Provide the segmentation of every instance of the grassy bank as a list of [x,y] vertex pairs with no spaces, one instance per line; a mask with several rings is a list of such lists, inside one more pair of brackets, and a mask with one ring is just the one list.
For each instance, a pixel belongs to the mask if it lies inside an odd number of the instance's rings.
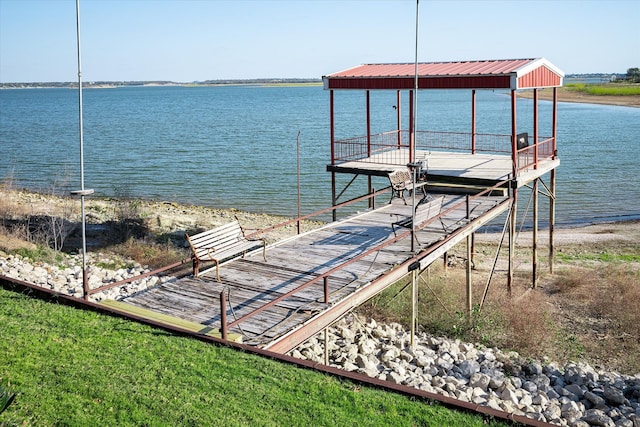
[[[640,108],[640,84],[591,84],[569,83],[557,89],[558,100],[561,102],[569,102],[595,104],[614,105]],[[541,100],[553,100],[553,90],[549,88],[539,90],[539,96]],[[533,98],[533,91],[529,90],[519,91],[518,96],[525,98]]]
[[583,93],[596,96],[640,96],[640,84],[596,84],[574,83],[569,83],[564,86],[571,91]]
[[195,425],[256,426],[307,425],[434,426],[477,426],[486,425],[481,417],[447,409],[439,405],[364,386],[257,356],[177,336],[136,323],[43,301],[0,288],[0,356],[0,385],[9,384],[17,394],[15,400],[0,417],[0,425],[43,426],[66,425],[117,426],[178,426]]

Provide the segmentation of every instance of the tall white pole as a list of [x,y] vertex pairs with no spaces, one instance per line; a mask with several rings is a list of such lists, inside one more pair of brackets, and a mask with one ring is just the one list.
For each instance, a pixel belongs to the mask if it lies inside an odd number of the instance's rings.
[[79,195],[81,198],[81,217],[82,239],[82,260],[83,282],[83,295],[84,299],[88,299],[88,281],[86,265],[86,231],[85,208],[85,196],[93,193],[93,190],[89,190],[85,189],[84,178],[84,160],[83,137],[83,111],[82,88],[81,53],[80,30],[80,11],[79,0],[76,0],[77,45],[77,58],[78,80],[79,128],[80,162],[80,180],[81,190],[71,191],[72,195]]
[[416,162],[416,149],[417,137],[416,133],[417,127],[417,105],[419,82],[419,77],[418,49],[419,27],[419,0],[416,0],[416,9],[415,16],[416,14],[415,31],[415,56],[414,61],[415,65],[414,74],[414,90],[413,127],[412,131],[414,136],[413,152],[411,154],[411,162]]
[[415,76],[414,81],[413,112],[411,135],[413,135],[413,143],[410,147],[410,164],[412,164],[413,180],[414,188],[412,192],[412,221],[411,244],[411,252],[415,250],[415,236],[416,230],[415,217],[416,201],[415,202],[416,167],[417,163],[416,158],[416,150],[417,136],[416,132],[417,108],[418,86],[418,32],[419,0],[416,0],[415,49],[415,68],[414,72]]

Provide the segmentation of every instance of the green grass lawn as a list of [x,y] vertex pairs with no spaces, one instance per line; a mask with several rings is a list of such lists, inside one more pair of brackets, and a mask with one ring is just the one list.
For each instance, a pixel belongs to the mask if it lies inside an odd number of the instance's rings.
[[[487,424],[482,417],[449,409],[431,402],[360,385],[328,375],[225,347],[173,335],[165,331],[122,319],[44,301],[0,288],[0,385],[11,387],[17,394],[14,402],[0,416],[0,425],[69,426],[332,426],[344,425],[377,426],[480,426]],[[502,425],[491,419],[490,425]]]

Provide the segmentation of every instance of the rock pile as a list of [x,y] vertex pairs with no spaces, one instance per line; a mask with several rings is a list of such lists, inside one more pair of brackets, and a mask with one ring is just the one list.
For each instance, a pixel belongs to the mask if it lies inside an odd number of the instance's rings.
[[[434,393],[555,424],[579,427],[597,426],[616,427],[640,427],[640,374],[631,376],[597,370],[587,364],[571,363],[561,367],[555,364],[522,359],[518,354],[423,334],[417,335],[415,348],[411,347],[410,334],[398,324],[379,324],[372,320],[362,324],[356,316],[347,316],[330,329],[328,351],[330,365]],[[7,255],[0,252],[0,274],[35,284],[51,290],[80,298],[82,294],[82,270],[80,256],[66,256],[57,267],[42,263],[32,264],[29,260],[18,255]],[[89,286],[93,288],[150,272],[147,268],[137,264],[115,270],[96,267],[96,265],[122,265],[123,261],[92,253],[88,257]],[[151,276],[145,278],[92,295],[90,300],[119,299],[175,278]],[[291,356],[322,363],[324,359],[323,334],[311,339],[291,352]]]
[[[361,324],[356,316],[347,316],[329,330],[329,364],[348,371],[355,371],[374,377],[507,412],[554,424],[572,426],[640,427],[640,374],[632,376],[600,371],[584,363],[571,363],[561,367],[553,363],[524,360],[515,352],[503,352],[494,348],[485,348],[464,342],[422,334],[417,335],[415,348],[411,349],[410,334],[397,324],[377,324],[373,319]],[[293,357],[324,363],[324,337],[321,333],[290,352]]]
[[[37,285],[50,290],[79,298],[83,298],[83,284],[82,263],[80,255],[66,256],[62,259],[60,267],[39,262],[34,264],[28,259],[18,255],[4,255],[0,253],[0,274]],[[89,289],[95,289],[101,286],[127,279],[149,272],[148,268],[137,263],[131,263],[131,267],[112,270],[95,266],[98,265],[120,265],[125,264],[122,260],[105,257],[98,253],[91,253],[86,256]],[[90,295],[89,300],[96,302],[106,299],[121,299],[161,283],[175,279],[170,277],[151,276]]]

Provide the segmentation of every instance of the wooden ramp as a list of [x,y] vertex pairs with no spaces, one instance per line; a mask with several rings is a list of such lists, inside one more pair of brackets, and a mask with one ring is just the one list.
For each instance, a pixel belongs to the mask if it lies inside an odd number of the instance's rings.
[[[442,220],[435,218],[416,234],[420,243],[411,251],[410,231],[402,230],[395,238],[391,225],[398,217],[411,216],[411,208],[398,199],[380,208],[353,216],[344,220],[328,224],[318,229],[268,246],[265,262],[260,252],[222,264],[220,272],[221,282],[217,281],[213,271],[201,271],[199,278],[190,277],[163,284],[125,299],[123,303],[216,329],[221,329],[221,291],[225,291],[226,315],[230,333],[242,335],[244,343],[267,348],[284,353],[315,334],[364,301],[392,284],[409,272],[412,263],[430,256],[435,260],[444,252],[479,227],[506,210],[509,204],[507,197],[479,197],[471,201],[471,219],[466,219],[466,204],[453,207],[466,199],[461,196],[447,195],[445,199]],[[256,310],[260,310],[249,317],[243,318]],[[325,282],[328,296],[325,302]]]

